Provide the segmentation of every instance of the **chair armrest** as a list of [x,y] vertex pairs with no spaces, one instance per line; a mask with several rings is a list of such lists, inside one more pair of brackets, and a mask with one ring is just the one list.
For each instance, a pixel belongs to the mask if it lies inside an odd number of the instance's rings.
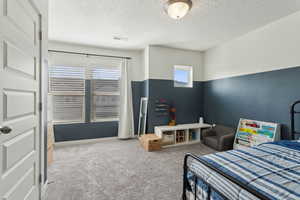
[[216,132],[211,128],[207,129],[205,129],[201,131],[201,136],[202,138],[210,136],[216,136]]
[[233,148],[233,144],[235,136],[236,135],[232,133],[230,134],[224,135],[219,137],[219,149],[220,151],[229,150]]

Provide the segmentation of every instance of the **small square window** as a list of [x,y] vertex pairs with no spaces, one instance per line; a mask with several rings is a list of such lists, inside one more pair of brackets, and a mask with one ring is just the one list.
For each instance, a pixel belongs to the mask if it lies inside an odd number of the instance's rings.
[[174,87],[187,87],[192,88],[193,86],[193,70],[192,66],[181,66],[177,65],[175,66],[174,67]]

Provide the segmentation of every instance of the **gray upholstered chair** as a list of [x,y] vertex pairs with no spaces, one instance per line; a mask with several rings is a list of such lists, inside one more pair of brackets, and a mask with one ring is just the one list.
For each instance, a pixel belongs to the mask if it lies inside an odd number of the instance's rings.
[[233,148],[233,144],[235,135],[235,130],[232,128],[221,125],[216,125],[215,127],[208,129],[203,130],[201,134],[203,143],[208,146],[218,151],[224,151],[229,150]]

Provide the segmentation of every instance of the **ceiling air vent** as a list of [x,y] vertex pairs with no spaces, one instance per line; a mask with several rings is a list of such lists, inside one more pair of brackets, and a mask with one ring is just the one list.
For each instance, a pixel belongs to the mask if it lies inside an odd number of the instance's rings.
[[124,37],[114,36],[113,39],[119,41],[128,41],[128,38]]

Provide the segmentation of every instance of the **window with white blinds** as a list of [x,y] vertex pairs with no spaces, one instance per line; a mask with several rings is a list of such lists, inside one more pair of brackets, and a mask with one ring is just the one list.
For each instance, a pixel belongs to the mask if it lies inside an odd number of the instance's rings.
[[89,69],[89,75],[91,79],[92,91],[92,95],[91,104],[92,106],[91,111],[91,119],[94,121],[110,121],[114,120],[114,121],[119,119],[119,115],[120,93],[120,78],[121,74],[120,70],[120,66],[112,67],[99,66],[95,67]]
[[[90,115],[91,121],[116,121],[119,117],[120,91],[120,83],[122,59],[106,57],[86,56],[74,55],[70,54],[50,53],[50,58],[52,65],[49,69],[49,92],[52,100],[51,105],[53,122],[57,123],[84,122],[86,114]],[[86,80],[90,80],[91,86],[90,88],[86,88]],[[85,108],[90,104],[90,113],[86,113]],[[90,94],[85,96],[88,90]],[[85,99],[90,96],[90,99]]]
[[52,101],[53,119],[54,123],[67,122],[84,122],[84,107],[85,85],[85,67],[60,66],[53,66],[49,68],[49,91],[52,97]]

